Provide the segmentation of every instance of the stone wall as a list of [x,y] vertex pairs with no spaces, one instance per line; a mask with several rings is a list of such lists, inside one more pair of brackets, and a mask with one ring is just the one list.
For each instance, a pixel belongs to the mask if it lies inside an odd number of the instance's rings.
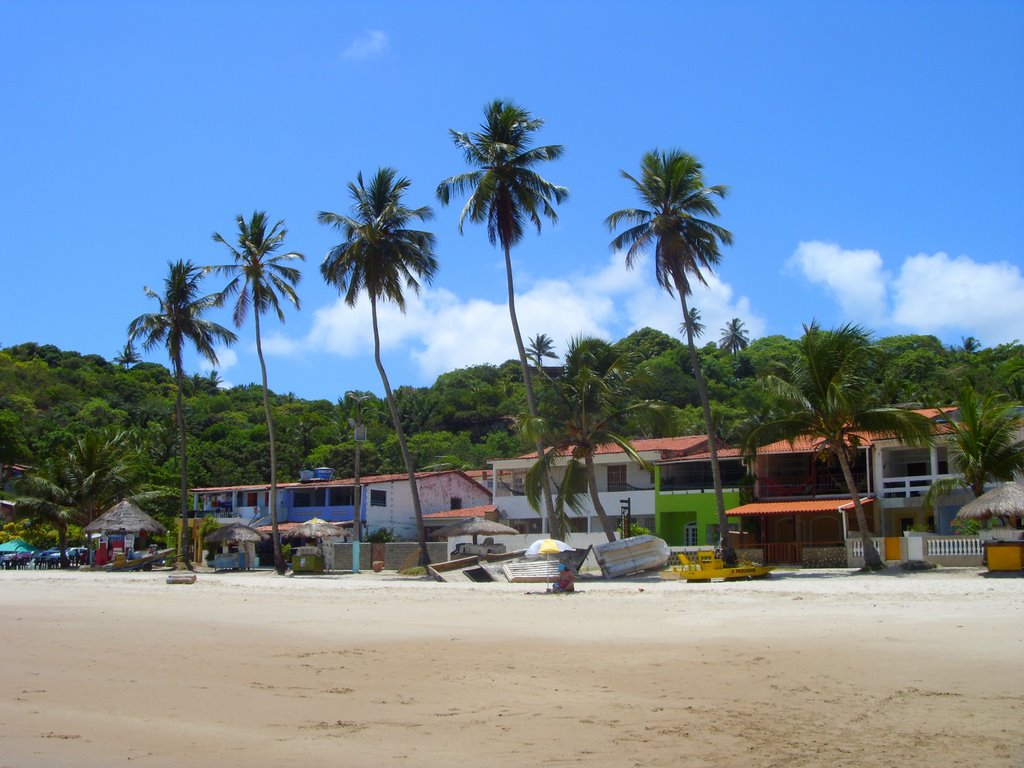
[[844,568],[848,567],[846,547],[840,546],[829,546],[816,547],[804,546],[802,550],[802,566],[809,568]]

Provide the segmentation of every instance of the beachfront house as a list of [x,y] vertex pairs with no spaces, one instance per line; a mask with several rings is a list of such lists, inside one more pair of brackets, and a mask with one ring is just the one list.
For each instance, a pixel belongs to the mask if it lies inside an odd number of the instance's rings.
[[[278,522],[282,524],[305,522],[313,518],[342,523],[354,521],[355,487],[353,478],[335,479],[330,468],[303,471],[299,482],[279,483],[278,488]],[[382,529],[389,529],[400,539],[416,539],[417,532],[408,477],[404,473],[361,477],[361,516],[366,534]],[[194,516],[214,517],[222,524],[242,522],[255,527],[269,523],[269,484],[260,484],[198,488],[191,489]],[[417,488],[423,514],[485,505],[491,502],[490,491],[460,471],[416,472]]]
[[[804,437],[793,442],[783,441],[759,447],[753,459],[744,461],[736,449],[719,450],[723,479],[727,489],[726,504],[736,546],[751,558],[770,564],[844,566],[859,557],[860,541],[853,504],[835,458],[816,440]],[[935,422],[936,443],[928,447],[912,447],[892,438],[863,433],[853,456],[852,471],[871,535],[876,536],[883,559],[900,559],[900,537],[907,531],[928,530],[940,538],[952,536],[950,525],[960,507],[971,498],[969,493],[955,493],[939,499],[932,510],[923,501],[934,482],[955,477],[942,436],[946,418],[956,418],[956,411],[919,410]],[[665,458],[657,463],[655,500],[657,533],[671,545],[712,544],[717,537],[716,522],[701,505],[714,509],[710,483],[710,458],[705,451]],[[747,503],[740,504],[738,490],[729,488],[729,477],[742,478],[736,463],[745,463],[752,478]],[[959,555],[962,540],[946,547]]]
[[[609,516],[619,516],[628,509],[633,524],[655,530],[655,481],[652,471],[633,461],[615,444],[600,447],[594,457],[600,500]],[[526,473],[536,460],[538,454],[533,453],[515,458],[492,460],[491,487],[493,503],[499,510],[502,521],[526,534],[546,533],[544,516],[533,509],[526,499],[524,488]],[[663,438],[641,438],[632,441],[632,445],[643,459],[651,464],[669,456],[682,456],[707,449],[707,436],[683,436]],[[571,531],[581,533],[601,533],[602,529],[588,495],[583,515],[570,512]],[[565,474],[556,465],[550,480],[557,488]]]

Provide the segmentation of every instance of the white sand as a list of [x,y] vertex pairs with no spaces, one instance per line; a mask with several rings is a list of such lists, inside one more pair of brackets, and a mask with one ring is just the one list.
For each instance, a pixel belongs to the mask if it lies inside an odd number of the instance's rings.
[[268,574],[201,574],[196,585],[166,585],[165,574],[0,572],[4,688],[0,701],[0,766],[368,766],[779,766],[919,766],[1019,767],[1024,765],[1024,578],[985,578],[972,569],[864,577],[845,571],[789,572],[762,582],[696,585],[648,579],[580,582],[581,595],[538,595],[543,585],[445,584],[380,575],[281,578]]

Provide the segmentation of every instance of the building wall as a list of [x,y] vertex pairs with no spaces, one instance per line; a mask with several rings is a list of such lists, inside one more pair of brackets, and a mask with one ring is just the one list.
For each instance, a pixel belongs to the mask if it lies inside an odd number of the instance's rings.
[[[364,504],[366,528],[369,533],[381,528],[390,528],[399,539],[414,539],[418,536],[410,486],[407,480],[398,480],[364,487],[363,492],[366,497]],[[491,503],[491,498],[486,489],[461,475],[453,473],[423,478],[417,483],[422,514],[449,510],[452,497],[459,497],[464,508],[479,506]],[[372,506],[371,490],[383,490],[386,494],[386,504],[382,506]]]
[[[699,493],[669,492],[655,494],[655,516],[656,524],[655,535],[663,539],[671,546],[681,546],[685,544],[684,531],[687,523],[695,522],[697,526],[698,545],[715,545],[718,541],[708,541],[708,527],[718,525],[717,508],[714,493]],[[740,494],[738,490],[724,491],[724,501],[726,510],[740,505]],[[737,518],[731,518],[730,523],[737,522]]]

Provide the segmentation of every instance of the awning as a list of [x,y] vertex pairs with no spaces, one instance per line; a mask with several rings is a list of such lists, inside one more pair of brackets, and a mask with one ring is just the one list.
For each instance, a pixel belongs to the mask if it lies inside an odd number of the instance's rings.
[[[795,515],[814,514],[848,511],[854,509],[853,501],[838,499],[829,500],[791,501],[761,502],[751,503],[726,511],[727,516]],[[876,502],[872,496],[860,499],[862,505],[866,506]]]

